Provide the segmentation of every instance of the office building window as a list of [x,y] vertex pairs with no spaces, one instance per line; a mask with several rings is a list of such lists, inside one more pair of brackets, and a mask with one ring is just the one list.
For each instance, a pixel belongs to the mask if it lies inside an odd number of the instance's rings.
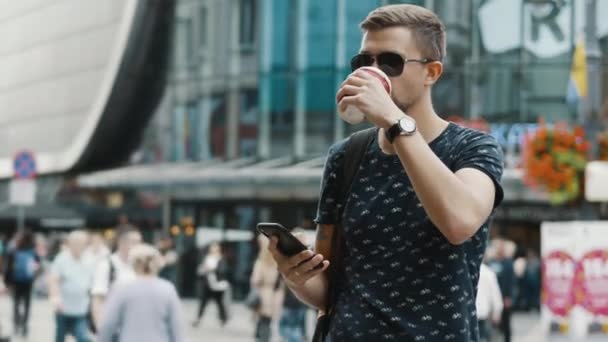
[[240,19],[240,31],[239,38],[241,46],[249,47],[255,44],[256,20],[256,0],[240,0],[240,13],[239,11]]
[[177,66],[182,67],[186,67],[192,65],[194,62],[195,53],[194,48],[194,35],[192,18],[177,18],[177,43],[178,49],[177,54]]
[[197,101],[186,105],[186,114],[184,122],[184,139],[183,139],[185,159],[194,161],[200,159],[200,139],[201,135],[199,130],[200,126],[200,113]]
[[206,6],[202,6],[199,11],[199,43],[201,48],[203,48],[207,47],[208,41],[208,10]]
[[209,142],[212,157],[217,157],[221,158],[226,156],[226,126],[227,104],[226,94],[218,94],[212,96],[211,105],[211,122]]
[[240,106],[239,131],[239,156],[243,157],[254,156],[257,150],[258,120],[258,114],[259,110],[258,103],[258,89],[248,89],[242,91],[240,97]]

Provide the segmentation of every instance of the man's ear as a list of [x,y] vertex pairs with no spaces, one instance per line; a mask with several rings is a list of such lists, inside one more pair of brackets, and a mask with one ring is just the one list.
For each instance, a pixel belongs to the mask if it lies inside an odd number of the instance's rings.
[[427,73],[425,81],[425,85],[434,85],[438,79],[439,79],[442,74],[443,70],[443,64],[439,61],[433,61],[428,63],[427,62],[426,67]]

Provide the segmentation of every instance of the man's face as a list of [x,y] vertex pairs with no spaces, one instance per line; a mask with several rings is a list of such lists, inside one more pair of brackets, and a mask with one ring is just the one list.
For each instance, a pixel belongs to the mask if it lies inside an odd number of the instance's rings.
[[86,237],[82,236],[77,236],[79,237],[72,238],[67,241],[67,246],[74,256],[79,257],[80,257],[86,248],[88,242]]
[[[369,54],[375,56],[385,52],[390,52],[398,54],[403,58],[412,59],[420,59],[431,58],[428,56],[424,56],[417,47],[413,36],[410,29],[402,27],[392,27],[384,29],[371,31],[367,31],[363,37],[360,53]],[[427,81],[427,65],[415,62],[405,63],[402,74],[390,78],[392,85],[392,98],[401,110],[405,111],[420,100],[422,96],[429,88],[425,84]],[[372,66],[378,67],[377,61]]]
[[142,239],[141,234],[138,232],[129,232],[123,237],[122,238],[120,242],[120,248],[126,251],[129,251],[132,247],[141,243]]

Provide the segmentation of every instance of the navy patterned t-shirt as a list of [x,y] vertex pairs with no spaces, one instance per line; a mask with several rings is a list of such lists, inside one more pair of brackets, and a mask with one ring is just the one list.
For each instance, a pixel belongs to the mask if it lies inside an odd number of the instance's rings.
[[[485,222],[472,238],[460,245],[452,245],[431,222],[417,196],[398,156],[385,154],[380,150],[376,135],[365,154],[345,202],[337,192],[338,180],[343,173],[342,168],[347,140],[336,143],[330,148],[325,168],[316,222],[320,224],[335,224],[336,210],[344,206],[343,230],[346,246],[344,254],[345,282],[338,298],[330,329],[332,341],[479,341],[475,304],[480,266],[487,242],[490,222]],[[451,123],[429,146],[453,173],[462,168],[475,168],[487,174],[494,182],[496,188],[495,207],[502,201],[503,193],[500,184],[503,167],[502,151],[495,140],[487,134]]]

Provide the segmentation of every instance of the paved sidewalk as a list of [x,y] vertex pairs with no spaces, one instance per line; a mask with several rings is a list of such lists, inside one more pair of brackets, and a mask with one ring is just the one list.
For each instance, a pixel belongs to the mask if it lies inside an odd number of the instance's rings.
[[[198,341],[229,342],[253,341],[254,323],[251,312],[241,304],[231,305],[230,314],[231,319],[225,327],[220,326],[216,308],[212,303],[208,305],[201,324],[196,328],[192,327],[191,323],[197,308],[196,300],[187,299],[183,301],[185,322],[188,340],[192,342]],[[45,300],[37,299],[33,301],[29,339],[15,338],[11,341],[53,342],[55,327],[54,318],[50,304]],[[518,313],[513,316],[513,342],[538,342],[549,341],[543,337],[541,332],[538,313]],[[3,328],[10,331],[11,327],[11,300],[6,297],[0,297],[0,322]],[[559,339],[551,338],[550,342],[559,341],[567,342],[569,339]],[[312,328],[313,320],[309,320],[309,328]],[[601,340],[588,340],[592,342]]]

